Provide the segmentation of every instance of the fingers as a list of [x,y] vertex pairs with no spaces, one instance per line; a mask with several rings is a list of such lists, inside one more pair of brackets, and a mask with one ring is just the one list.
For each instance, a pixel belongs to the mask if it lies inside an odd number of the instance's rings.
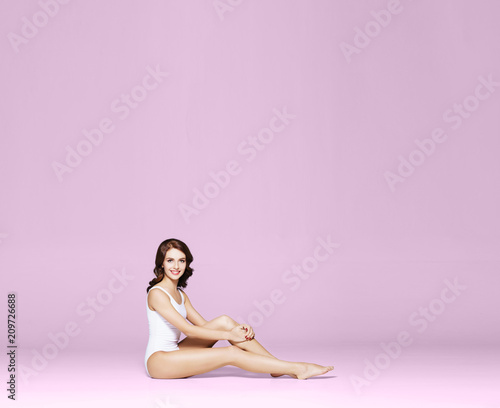
[[246,332],[242,326],[241,325],[233,328],[231,332],[237,338],[232,338],[231,341],[238,343],[246,341]]
[[240,327],[243,332],[243,333],[245,340],[249,340],[248,332],[248,328],[247,325],[241,325],[238,327]]
[[247,340],[251,340],[254,338],[255,334],[252,327],[246,324],[244,324],[240,326],[243,328],[241,329],[245,330],[245,339]]
[[249,325],[248,327],[247,336],[249,340],[250,340],[254,338],[254,334],[253,327],[252,329]]

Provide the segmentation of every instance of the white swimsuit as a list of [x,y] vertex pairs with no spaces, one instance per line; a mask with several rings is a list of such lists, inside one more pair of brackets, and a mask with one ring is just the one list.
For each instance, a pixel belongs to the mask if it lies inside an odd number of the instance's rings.
[[[149,308],[146,297],[146,306],[149,325],[149,341],[146,349],[145,360],[146,370],[149,376],[150,375],[147,369],[147,361],[150,356],[157,351],[170,351],[179,350],[178,344],[180,336],[180,330],[166,320],[157,311],[153,311]],[[171,303],[178,312],[185,318],[188,316],[185,308],[185,301],[183,291],[179,291],[182,299],[181,304],[178,304],[170,294],[166,290],[159,286],[155,286],[149,290],[159,289],[166,293],[170,298]]]

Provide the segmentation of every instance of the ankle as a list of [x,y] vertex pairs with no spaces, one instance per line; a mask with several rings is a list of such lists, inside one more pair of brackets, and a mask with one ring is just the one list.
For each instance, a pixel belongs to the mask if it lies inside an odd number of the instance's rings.
[[307,369],[305,364],[303,363],[297,362],[299,363],[293,363],[294,365],[292,374],[298,377],[300,377],[304,374]]

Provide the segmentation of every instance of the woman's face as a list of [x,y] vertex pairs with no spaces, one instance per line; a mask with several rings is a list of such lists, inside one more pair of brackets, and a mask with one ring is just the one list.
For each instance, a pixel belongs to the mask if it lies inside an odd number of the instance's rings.
[[163,263],[163,267],[166,275],[172,280],[178,280],[183,274],[185,270],[186,266],[186,258],[185,254],[181,251],[175,248],[170,248],[166,253],[165,258]]

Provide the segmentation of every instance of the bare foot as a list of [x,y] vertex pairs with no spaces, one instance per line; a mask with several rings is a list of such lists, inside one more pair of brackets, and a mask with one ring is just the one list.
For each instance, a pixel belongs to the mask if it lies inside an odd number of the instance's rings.
[[315,376],[322,375],[334,369],[334,366],[323,366],[315,364],[309,363],[299,363],[300,367],[296,373],[296,378],[303,380]]

